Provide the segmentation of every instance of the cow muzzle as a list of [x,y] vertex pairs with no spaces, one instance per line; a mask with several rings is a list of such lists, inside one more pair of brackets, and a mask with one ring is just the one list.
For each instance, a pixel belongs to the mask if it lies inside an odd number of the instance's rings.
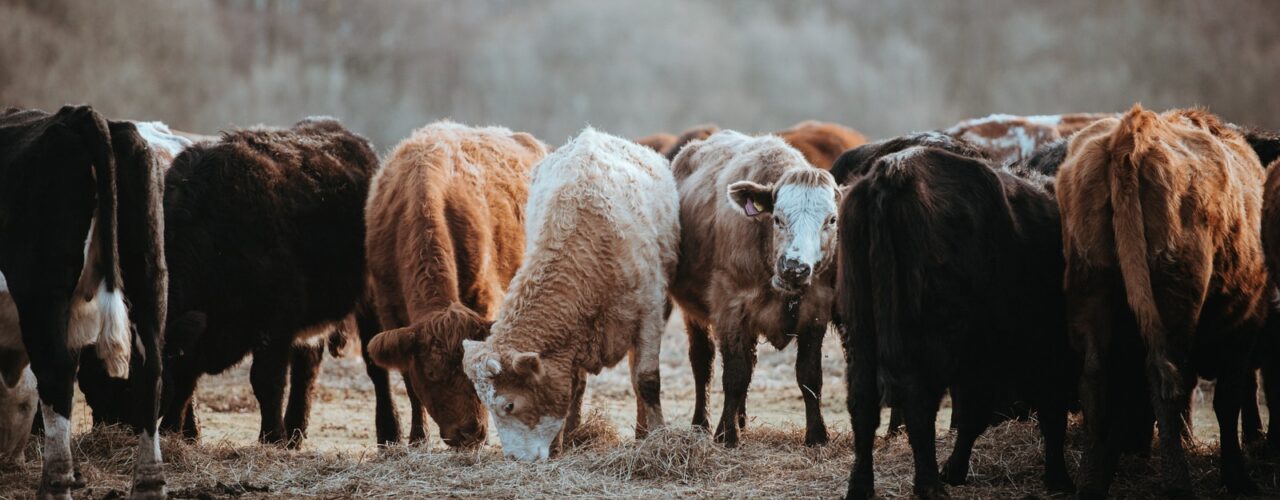
[[773,286],[783,292],[796,292],[802,290],[808,286],[812,273],[812,268],[809,264],[801,262],[797,259],[779,259],[773,281]]

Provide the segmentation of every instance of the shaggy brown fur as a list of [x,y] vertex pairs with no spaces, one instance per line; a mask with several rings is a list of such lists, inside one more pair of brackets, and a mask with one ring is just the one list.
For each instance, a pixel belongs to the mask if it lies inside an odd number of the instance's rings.
[[694,126],[689,128],[679,134],[674,142],[661,152],[669,161],[673,160],[683,147],[689,143],[696,140],[704,140],[720,130],[719,126],[713,123]]
[[829,169],[835,161],[844,151],[863,144],[867,142],[865,136],[851,129],[838,124],[808,120],[799,123],[785,130],[774,133],[800,152],[812,165],[825,169]]
[[374,179],[366,211],[367,231],[366,244],[378,317],[385,331],[374,338],[367,348],[377,364],[402,371],[409,386],[439,426],[443,441],[450,446],[469,446],[481,443],[486,435],[486,412],[461,368],[462,339],[484,340],[507,286],[522,260],[524,249],[523,223],[530,169],[547,154],[544,145],[527,133],[514,133],[504,128],[473,128],[449,122],[439,122],[419,129],[396,148]]
[[663,306],[669,276],[675,269],[679,234],[676,186],[665,160],[641,145],[589,129],[549,156],[533,171],[527,217],[528,253],[509,290],[490,337],[486,342],[464,341],[464,369],[493,415],[504,453],[520,459],[546,458],[556,450],[563,434],[571,433],[578,423],[587,373],[596,374],[630,354],[633,386],[637,399],[637,437],[662,424],[658,362],[663,325]]
[[[737,445],[739,428],[745,424],[745,402],[754,364],[757,339],[761,334],[779,350],[798,337],[797,381],[806,405],[807,445],[826,443],[828,435],[819,409],[822,383],[820,349],[831,315],[833,302],[836,186],[829,172],[812,167],[799,152],[775,136],[750,137],[729,130],[687,146],[673,165],[681,196],[681,262],[670,293],[683,312],[690,341],[690,358],[694,373],[696,396],[693,424],[707,428],[706,393],[714,353],[709,331],[714,330],[723,357],[725,404],[715,435],[731,447]],[[801,211],[818,218],[795,230],[784,221],[798,222],[802,213],[775,214],[775,204],[782,189],[810,191],[813,205]],[[784,257],[793,242],[807,237],[820,254],[818,262],[803,265],[803,273],[792,274],[791,259]]]
[[1237,420],[1251,373],[1248,356],[1265,315],[1266,276],[1259,232],[1263,170],[1246,140],[1205,111],[1177,110],[1159,115],[1136,106],[1119,119],[1105,118],[1078,132],[1070,142],[1067,158],[1058,174],[1057,196],[1063,215],[1068,317],[1074,344],[1084,352],[1084,374],[1080,390],[1090,438],[1082,476],[1082,497],[1105,496],[1114,473],[1124,412],[1114,412],[1128,401],[1151,399],[1159,426],[1162,463],[1170,495],[1189,495],[1191,486],[1183,449],[1184,413],[1197,375],[1218,381],[1213,402],[1221,433],[1221,479],[1231,492],[1248,492],[1256,488],[1245,471],[1237,433]]
[[650,148],[657,152],[662,153],[676,143],[677,139],[675,135],[667,133],[656,133],[636,139],[635,142],[639,144]]
[[1009,165],[1029,158],[1036,149],[1060,139],[1068,137],[1099,119],[1117,116],[1109,113],[1070,113],[1072,114],[1033,116],[1020,116],[997,114],[986,117],[962,121],[944,132],[955,137],[967,140],[986,148],[998,164]]

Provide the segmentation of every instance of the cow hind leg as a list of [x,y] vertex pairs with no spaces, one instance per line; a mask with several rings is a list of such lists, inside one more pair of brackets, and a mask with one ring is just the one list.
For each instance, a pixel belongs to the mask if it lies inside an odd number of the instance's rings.
[[1250,375],[1243,380],[1246,385],[1241,395],[1240,406],[1242,438],[1245,444],[1250,445],[1261,443],[1264,439],[1263,428],[1257,400],[1257,377],[1251,371]]
[[284,419],[288,448],[293,449],[299,448],[305,440],[314,393],[315,384],[321,368],[325,346],[322,342],[315,345],[305,344],[291,346],[289,397]]
[[851,353],[846,376],[849,395],[847,405],[852,419],[855,460],[851,470],[846,499],[866,499],[874,497],[873,450],[876,430],[880,423],[880,397],[877,385],[874,349],[868,348]]
[[199,375],[192,370],[179,368],[180,362],[172,364],[166,368],[169,372],[167,384],[163,391],[168,392],[168,400],[159,427],[162,433],[178,434],[189,442],[194,443],[199,441],[200,431],[194,409],[193,398]]
[[[1170,362],[1157,356],[1149,356],[1146,364],[1148,385],[1157,420],[1163,480],[1167,486],[1168,497],[1183,498],[1191,496],[1190,474],[1183,444],[1185,433],[1184,411],[1187,404],[1188,395],[1186,391],[1170,390],[1168,388],[1182,386],[1179,380],[1169,381],[1170,374],[1166,364]],[[1231,436],[1235,438],[1236,413],[1239,411],[1238,404],[1233,405]]]
[[1065,438],[1069,403],[1066,397],[1067,387],[1053,387],[1042,391],[1043,396],[1037,407],[1037,415],[1041,434],[1044,441],[1044,463],[1045,468],[1043,481],[1047,490],[1051,492],[1075,492],[1075,486],[1067,470],[1065,459]]
[[829,439],[821,411],[821,399],[823,382],[821,361],[822,357],[821,349],[826,327],[822,326],[802,331],[799,337],[798,353],[796,361],[796,371],[797,383],[801,391],[805,406],[806,420],[806,431],[804,443],[808,446],[816,446],[826,444]]
[[1262,382],[1268,413],[1266,441],[1267,454],[1280,454],[1280,353],[1268,353],[1263,365],[1262,374]]
[[689,344],[689,358],[694,378],[695,402],[692,421],[693,426],[709,430],[709,420],[707,414],[707,392],[711,374],[715,351],[715,347],[711,339],[709,330],[706,326],[686,316],[684,320]]
[[1249,494],[1258,492],[1258,488],[1249,477],[1245,468],[1244,459],[1237,432],[1237,419],[1243,402],[1249,397],[1256,397],[1256,383],[1249,380],[1253,375],[1251,370],[1237,370],[1220,377],[1214,395],[1213,405],[1220,431],[1220,472],[1222,482],[1232,494]]
[[[912,452],[915,471],[913,485],[913,492],[918,498],[927,499],[949,498],[939,472],[936,451],[936,419],[941,393],[933,394],[916,386],[913,390],[906,391],[903,407],[908,439]],[[983,415],[984,424],[988,415]]]
[[942,478],[947,484],[956,485],[966,484],[973,447],[977,438],[988,428],[994,408],[989,395],[990,388],[958,386],[951,391],[953,408],[952,424],[958,431],[953,452],[943,466],[941,473]]
[[284,443],[286,438],[282,413],[285,380],[288,369],[291,342],[272,342],[254,351],[254,357],[250,371],[250,381],[255,397],[259,403],[261,418],[259,441],[263,443]]
[[641,439],[651,431],[665,425],[661,404],[660,358],[661,340],[664,324],[661,311],[652,311],[644,318],[636,337],[636,342],[630,353],[631,380],[637,399],[637,421],[635,431],[636,438]]
[[[131,381],[134,407],[131,414],[134,418],[133,426],[139,432],[139,443],[136,455],[131,498],[166,499],[165,482],[157,422],[160,398],[162,371],[158,317],[149,321],[145,320],[137,322],[137,335],[143,350],[143,358],[140,371],[135,367]],[[194,410],[187,414],[194,419]],[[196,428],[196,424],[192,421],[191,428]],[[150,322],[153,326],[144,326]]]
[[78,353],[66,344],[70,296],[58,296],[33,300],[27,296],[14,294],[13,298],[18,311],[22,327],[22,338],[29,354],[31,368],[36,378],[44,430],[43,462],[41,479],[36,498],[70,498],[70,491],[76,484],[70,444],[72,404]]

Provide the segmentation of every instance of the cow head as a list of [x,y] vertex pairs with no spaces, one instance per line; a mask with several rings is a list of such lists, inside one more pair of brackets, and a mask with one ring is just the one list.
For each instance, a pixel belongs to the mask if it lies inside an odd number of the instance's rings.
[[841,193],[830,173],[824,170],[809,167],[789,169],[773,184],[763,185],[747,180],[735,182],[728,187],[729,201],[746,217],[771,226],[774,274],[770,284],[779,291],[790,294],[801,293],[811,283],[813,276],[829,265],[834,252],[838,203]]
[[0,463],[10,462],[20,463],[27,442],[38,401],[35,378],[28,364],[25,368],[19,366],[19,376],[12,386],[8,385],[10,381],[6,380],[0,383]]
[[454,303],[448,309],[431,313],[408,327],[391,330],[378,334],[368,345],[369,354],[378,365],[399,370],[412,384],[416,394],[440,429],[441,438],[448,446],[466,448],[480,445],[486,437],[487,418],[485,410],[462,369],[462,342],[485,339],[491,323],[464,306]]
[[487,342],[466,341],[464,345],[463,367],[481,399],[491,412],[505,455],[514,459],[530,461],[548,458],[564,424],[571,403],[575,374],[570,366],[545,359],[538,353],[521,351]]

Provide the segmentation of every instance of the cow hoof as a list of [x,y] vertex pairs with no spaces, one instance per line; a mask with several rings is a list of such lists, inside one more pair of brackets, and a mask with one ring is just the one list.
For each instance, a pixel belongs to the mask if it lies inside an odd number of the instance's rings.
[[1245,495],[1256,494],[1259,490],[1257,486],[1242,468],[1222,468],[1222,482],[1230,494],[1237,495]]
[[163,475],[147,479],[136,479],[134,484],[130,493],[130,498],[134,500],[156,500],[165,499],[167,496]]
[[955,486],[966,484],[968,471],[968,463],[955,463],[957,461],[949,460],[943,464],[941,471],[941,476],[943,481],[947,484]]
[[1050,473],[1046,473],[1043,481],[1046,489],[1050,492],[1055,493],[1074,493],[1076,490],[1074,483],[1070,477],[1065,472],[1056,474]]
[[806,446],[813,447],[825,445],[829,442],[829,436],[825,427],[817,427],[806,432],[804,443]]
[[1107,492],[1089,488],[1085,488],[1078,491],[1075,496],[1075,500],[1105,500],[1107,497]]
[[70,492],[75,480],[70,479],[65,479],[57,480],[46,477],[41,482],[36,494],[36,498],[42,500],[65,499],[69,500],[72,498]]
[[710,428],[708,419],[705,416],[700,419],[696,418],[693,420],[691,425],[696,428],[700,428],[703,432],[709,432]]
[[924,500],[947,499],[951,498],[944,485],[940,483],[935,484],[923,485],[917,485],[913,488],[913,492],[917,498]]
[[738,438],[736,430],[727,430],[722,432],[718,430],[713,439],[718,443],[722,443],[727,448],[736,448],[738,445]]
[[846,500],[868,500],[874,498],[875,494],[873,485],[869,484],[860,484],[857,482],[851,482],[846,495]]
[[78,465],[73,468],[73,476],[71,486],[72,489],[82,489],[87,486],[87,482],[84,477]]

